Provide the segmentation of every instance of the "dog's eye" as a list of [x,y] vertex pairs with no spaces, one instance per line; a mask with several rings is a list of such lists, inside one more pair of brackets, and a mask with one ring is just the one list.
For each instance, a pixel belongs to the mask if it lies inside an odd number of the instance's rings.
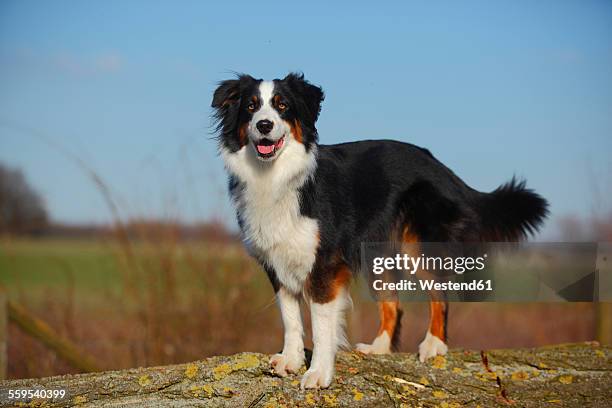
[[287,105],[284,103],[280,102],[279,104],[278,102],[278,108],[281,112],[287,109]]
[[250,112],[254,112],[256,108],[256,107],[255,103],[252,102],[248,104],[247,109]]

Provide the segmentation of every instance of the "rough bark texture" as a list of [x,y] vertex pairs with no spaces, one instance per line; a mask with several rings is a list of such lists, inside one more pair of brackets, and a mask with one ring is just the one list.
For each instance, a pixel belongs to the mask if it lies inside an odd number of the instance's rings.
[[[266,407],[289,406],[312,407],[326,406],[377,407],[417,406],[429,407],[492,406],[545,407],[609,407],[612,403],[612,348],[592,343],[581,343],[529,349],[479,351],[453,350],[445,357],[439,356],[422,365],[413,354],[397,354],[381,356],[367,356],[354,352],[340,353],[337,360],[337,374],[331,387],[324,390],[299,390],[299,375],[282,378],[273,375],[268,362],[269,356],[255,353],[243,353],[231,356],[215,357],[188,364],[36,379],[4,381],[0,383],[0,406],[162,407]],[[20,403],[7,400],[8,390],[25,388],[66,389],[66,398],[59,400],[37,400]]]

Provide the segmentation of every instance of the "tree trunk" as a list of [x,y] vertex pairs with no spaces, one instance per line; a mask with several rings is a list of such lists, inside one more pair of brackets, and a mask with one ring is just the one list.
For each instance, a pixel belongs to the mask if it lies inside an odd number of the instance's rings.
[[413,354],[398,354],[378,356],[368,356],[354,352],[339,353],[335,380],[329,389],[300,391],[299,386],[300,375],[279,378],[273,374],[268,363],[269,356],[253,353],[214,357],[192,363],[119,371],[0,382],[0,406],[20,406],[18,401],[8,399],[8,389],[65,389],[67,394],[63,399],[30,401],[28,406],[137,407],[269,407],[286,406],[317,407],[321,406],[380,407],[418,406],[429,407],[492,406],[545,407],[603,407],[612,404],[612,348],[594,343],[581,343],[526,349],[479,351],[453,350],[445,357],[438,356],[424,364],[419,362]]

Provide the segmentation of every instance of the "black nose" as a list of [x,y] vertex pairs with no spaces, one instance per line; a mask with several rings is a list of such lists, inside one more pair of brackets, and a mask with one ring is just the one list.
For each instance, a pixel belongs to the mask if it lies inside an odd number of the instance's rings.
[[256,123],[257,130],[258,129],[263,135],[268,134],[272,130],[274,125],[271,121],[267,120],[261,120]]

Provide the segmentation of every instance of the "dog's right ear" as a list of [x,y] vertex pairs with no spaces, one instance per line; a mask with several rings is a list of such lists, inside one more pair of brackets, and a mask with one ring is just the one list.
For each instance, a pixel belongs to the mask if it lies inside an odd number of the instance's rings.
[[216,90],[215,90],[211,106],[216,109],[221,109],[232,105],[240,100],[240,79],[234,79],[232,80],[228,80],[221,82]]

